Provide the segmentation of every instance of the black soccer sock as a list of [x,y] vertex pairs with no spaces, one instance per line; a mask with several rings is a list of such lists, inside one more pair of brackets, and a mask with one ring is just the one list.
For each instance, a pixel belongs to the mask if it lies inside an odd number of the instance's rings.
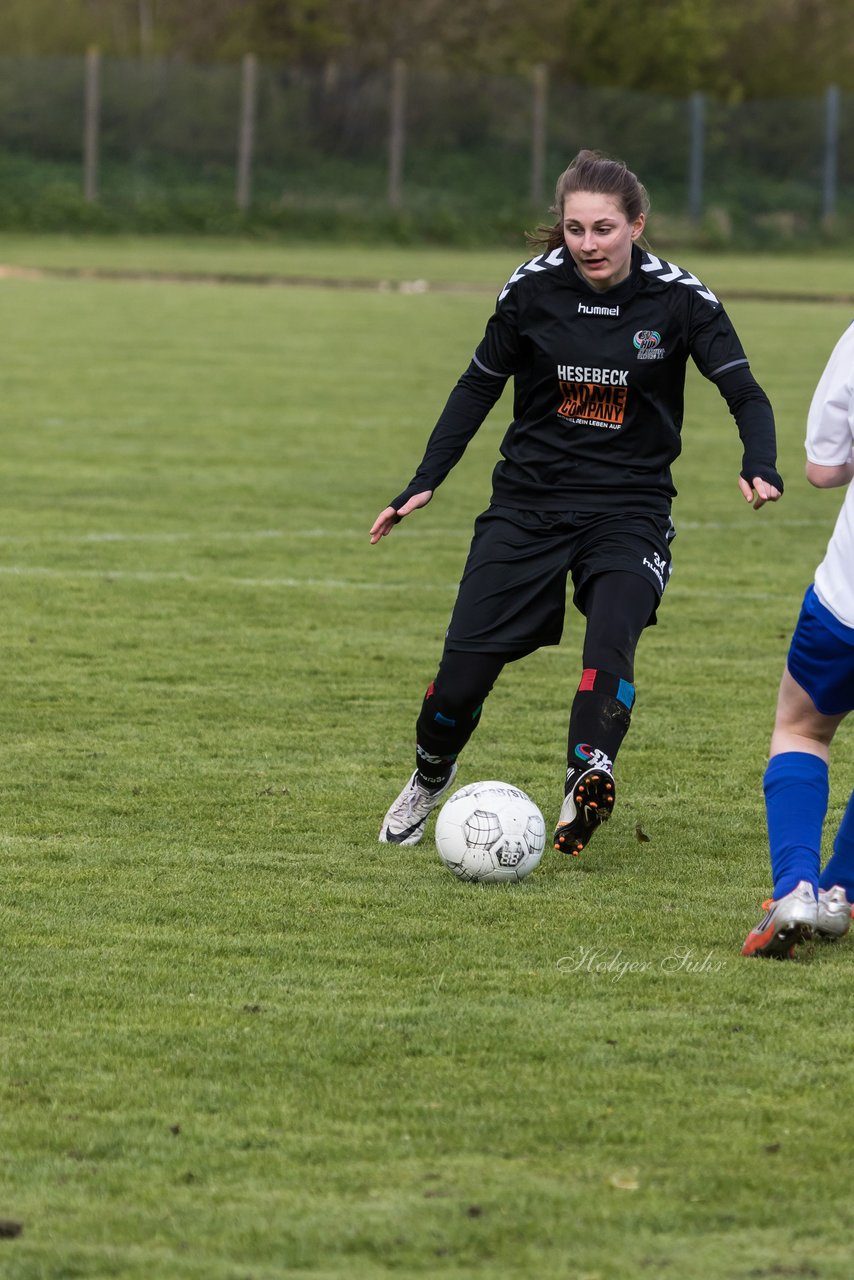
[[419,780],[430,789],[438,789],[447,782],[456,759],[479,723],[483,704],[506,660],[502,655],[451,651],[444,654],[437,676],[427,689],[416,725],[416,767]]
[[632,708],[635,698],[635,689],[632,683],[610,672],[588,668],[583,671],[581,680],[571,708],[568,737],[566,791],[567,795],[579,773],[591,767],[601,767],[613,773],[613,762],[630,725]]

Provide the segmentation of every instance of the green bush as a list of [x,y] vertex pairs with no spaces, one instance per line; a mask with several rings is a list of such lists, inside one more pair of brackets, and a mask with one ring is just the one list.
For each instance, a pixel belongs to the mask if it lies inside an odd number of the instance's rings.
[[[520,182],[505,183],[489,147],[480,164],[471,157],[416,156],[411,167],[418,178],[403,183],[403,208],[389,208],[381,166],[315,158],[282,174],[264,169],[254,174],[252,207],[244,213],[236,207],[234,170],[219,162],[193,167],[174,158],[137,156],[134,163],[103,162],[95,203],[84,199],[82,165],[0,151],[0,229],[7,231],[236,234],[375,243],[463,246],[518,245],[522,233],[549,219],[546,202],[539,208],[507,196]],[[814,189],[746,174],[731,178],[698,222],[686,218],[684,190],[673,185],[654,190],[650,238],[711,249],[786,249],[803,243],[841,245],[854,243],[854,193],[846,192],[835,217],[823,220]]]

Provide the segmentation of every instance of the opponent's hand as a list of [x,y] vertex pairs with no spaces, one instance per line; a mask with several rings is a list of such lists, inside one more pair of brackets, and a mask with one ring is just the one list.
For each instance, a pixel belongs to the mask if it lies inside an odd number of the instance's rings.
[[412,496],[398,511],[391,507],[385,508],[378,516],[370,530],[370,544],[374,544],[390,533],[397,523],[412,512],[426,505],[434,495],[431,489]]
[[747,502],[752,502],[754,509],[758,509],[768,502],[775,502],[782,496],[780,491],[773,485],[760,477],[753,477],[752,485],[739,475],[739,486],[744,497]]

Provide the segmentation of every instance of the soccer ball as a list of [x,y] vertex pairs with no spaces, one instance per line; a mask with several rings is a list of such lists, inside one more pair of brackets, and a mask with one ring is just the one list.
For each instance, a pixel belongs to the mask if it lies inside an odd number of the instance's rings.
[[540,862],[545,846],[545,823],[540,810],[525,792],[514,786],[498,781],[482,781],[460,788],[446,801],[438,816],[435,835],[438,852],[446,866],[461,880],[487,883],[520,881],[532,872]]

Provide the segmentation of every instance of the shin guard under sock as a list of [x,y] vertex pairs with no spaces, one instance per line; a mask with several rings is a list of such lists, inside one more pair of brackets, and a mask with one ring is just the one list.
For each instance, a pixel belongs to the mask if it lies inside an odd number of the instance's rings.
[[612,673],[588,667],[584,671],[572,705],[569,724],[567,755],[567,794],[579,772],[598,766],[612,772],[614,760],[631,723],[631,711],[635,698],[634,685]]
[[817,756],[802,752],[785,752],[771,758],[766,769],[763,782],[766,806],[774,898],[779,899],[793,890],[801,880],[807,880],[814,888],[818,885],[821,837],[829,796],[828,768],[826,762]]
[[820,889],[829,889],[836,885],[842,886],[850,903],[854,903],[854,793],[852,793],[834,841],[834,852],[820,875],[819,884]]
[[435,790],[444,785],[451,773],[454,762],[476,728],[483,705],[472,708],[453,706],[436,698],[435,682],[428,687],[416,725],[416,767],[419,779],[426,787]]

